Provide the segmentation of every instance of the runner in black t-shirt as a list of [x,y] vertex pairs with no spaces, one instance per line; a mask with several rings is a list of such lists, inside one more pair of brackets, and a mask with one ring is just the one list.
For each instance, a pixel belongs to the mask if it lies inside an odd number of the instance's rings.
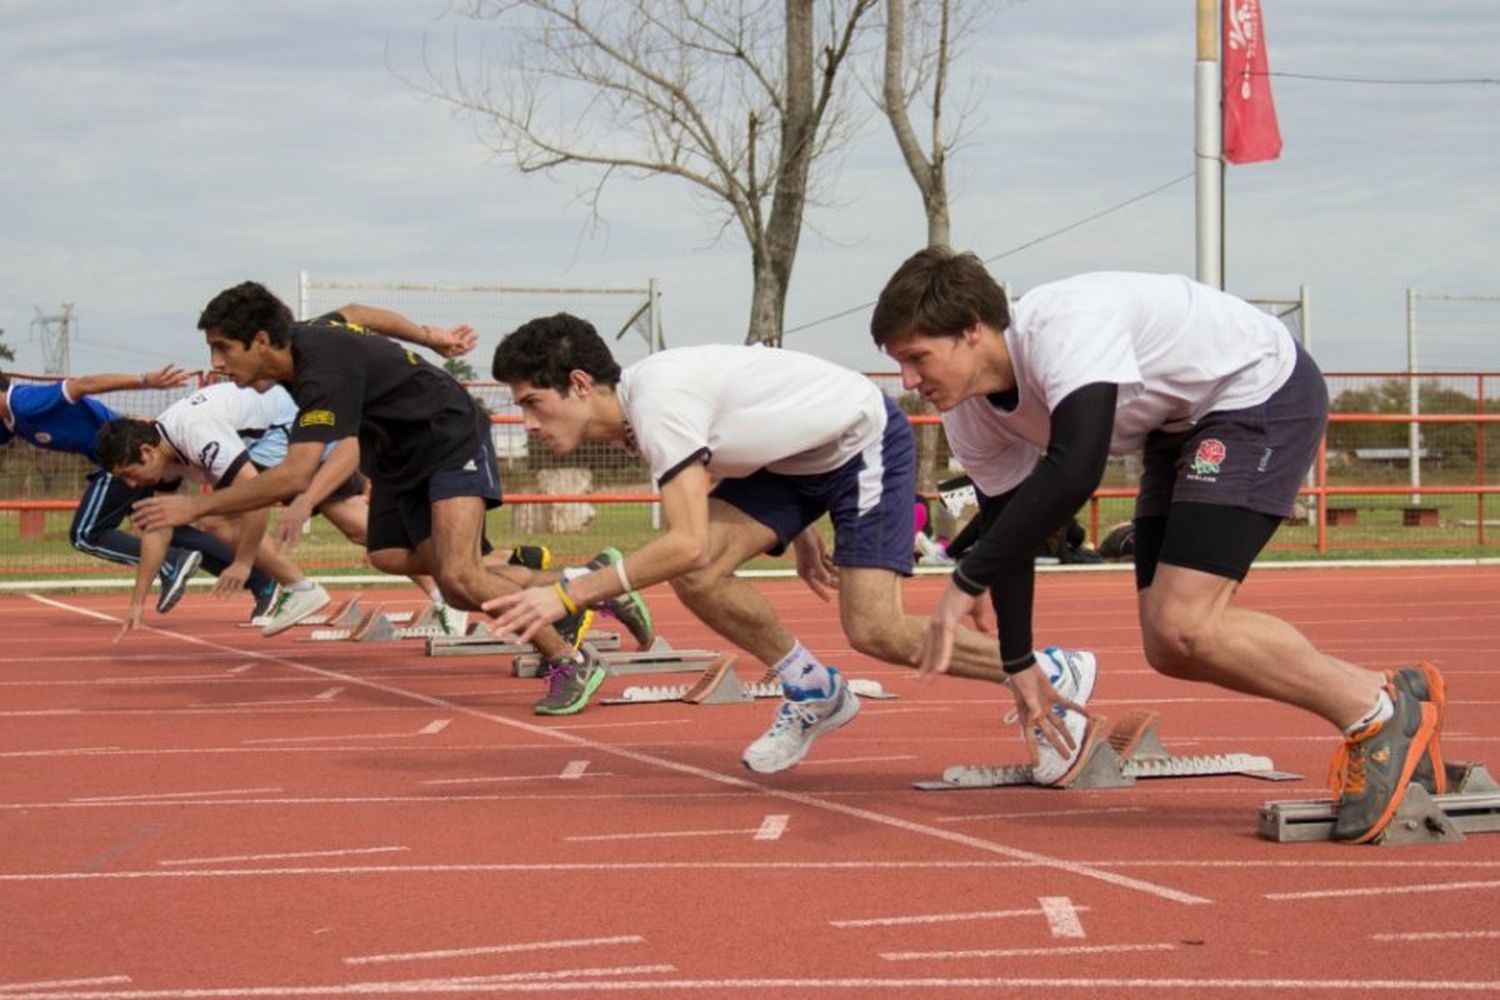
[[[134,513],[148,528],[181,524],[210,513],[228,514],[262,507],[304,491],[319,469],[326,444],[358,435],[360,449],[335,449],[323,469],[323,477],[348,476],[362,462],[372,482],[367,547],[372,565],[391,574],[431,573],[452,606],[476,612],[485,600],[517,591],[532,575],[517,566],[488,571],[481,556],[485,511],[501,504],[501,491],[488,418],[453,377],[387,337],[428,346],[450,357],[471,349],[475,335],[466,325],[450,329],[418,325],[391,311],[353,304],[312,322],[294,322],[290,310],[262,285],[247,282],[218,294],[206,307],[197,324],[206,334],[214,371],[263,392],[278,382],[287,386],[300,408],[285,460],[251,480],[208,495],[158,497],[140,502]],[[563,624],[569,640],[552,630],[532,638],[548,661],[585,674],[603,671],[577,644],[588,625],[586,614]]]

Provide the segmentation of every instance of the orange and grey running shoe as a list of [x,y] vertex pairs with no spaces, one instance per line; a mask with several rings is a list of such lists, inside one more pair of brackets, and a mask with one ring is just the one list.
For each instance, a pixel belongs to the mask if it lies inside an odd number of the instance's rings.
[[1378,838],[1395,816],[1419,760],[1425,753],[1437,726],[1437,714],[1433,704],[1422,702],[1402,687],[1388,685],[1386,689],[1394,707],[1392,717],[1372,724],[1345,740],[1330,765],[1330,787],[1338,803],[1332,839],[1364,844]]
[[1424,661],[1417,666],[1390,672],[1389,677],[1394,687],[1403,688],[1419,701],[1430,703],[1436,712],[1437,720],[1428,748],[1418,761],[1411,777],[1431,794],[1444,794],[1447,790],[1447,775],[1440,745],[1440,737],[1446,701],[1445,680],[1434,664]]

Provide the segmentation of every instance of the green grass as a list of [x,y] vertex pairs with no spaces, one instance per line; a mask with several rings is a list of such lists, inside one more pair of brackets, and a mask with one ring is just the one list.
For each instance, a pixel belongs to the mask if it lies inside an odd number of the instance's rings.
[[[1333,560],[1383,558],[1422,559],[1500,557],[1500,524],[1488,525],[1484,545],[1478,543],[1477,504],[1474,497],[1427,497],[1440,510],[1438,527],[1406,527],[1401,524],[1405,497],[1351,497],[1339,506],[1354,506],[1359,511],[1356,525],[1329,527],[1329,552],[1320,556],[1315,550],[1316,532],[1312,525],[1284,525],[1262,558],[1275,561],[1321,558]],[[607,544],[629,552],[656,536],[650,504],[596,504],[594,520],[582,531],[564,533],[545,531],[518,533],[515,527],[518,517],[525,522],[524,507],[503,507],[489,515],[486,533],[498,549],[521,543],[548,545],[559,563],[581,563]],[[44,538],[23,540],[18,537],[19,517],[13,512],[0,513],[0,580],[9,581],[55,577],[128,578],[130,571],[74,551],[67,541],[70,512],[49,512]],[[323,575],[370,573],[361,553],[320,517],[297,547],[294,558],[308,571]],[[1099,525],[1101,534],[1131,514],[1129,500],[1101,502]],[[1486,504],[1486,517],[1500,520],[1500,499]],[[791,566],[790,559],[764,560],[756,568]],[[1081,516],[1087,526],[1087,510]]]

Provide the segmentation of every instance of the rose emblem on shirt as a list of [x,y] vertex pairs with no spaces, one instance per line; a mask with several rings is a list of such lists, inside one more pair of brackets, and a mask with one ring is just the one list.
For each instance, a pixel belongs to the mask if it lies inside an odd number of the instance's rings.
[[1193,462],[1193,471],[1198,475],[1217,474],[1226,454],[1226,447],[1219,439],[1208,438],[1199,443]]

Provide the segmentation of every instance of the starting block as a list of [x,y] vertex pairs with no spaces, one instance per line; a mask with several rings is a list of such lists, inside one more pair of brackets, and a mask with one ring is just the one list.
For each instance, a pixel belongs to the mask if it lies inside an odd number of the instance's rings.
[[[758,699],[783,697],[783,686],[774,675],[746,685],[733,669],[734,656],[727,654],[714,661],[693,684],[626,687],[621,697],[601,700],[603,705],[616,705],[679,702],[694,704],[722,704],[745,703]],[[895,695],[885,691],[878,681],[850,678],[846,683],[852,691],[861,698],[894,699]]]
[[[1107,720],[1097,716],[1083,751],[1085,761],[1071,781],[1058,787],[1083,789],[1129,787],[1138,779],[1222,775],[1238,775],[1272,781],[1299,780],[1301,775],[1277,771],[1269,757],[1238,753],[1192,756],[1171,755],[1156,734],[1156,712],[1132,712],[1120,718],[1101,741],[1097,735]],[[1032,766],[1028,764],[1009,765],[958,765],[945,770],[940,780],[913,782],[914,788],[927,791],[962,790],[1033,784]]]
[[[357,624],[331,628],[314,629],[304,641],[342,641],[373,642],[396,641],[413,638],[430,638],[450,635],[449,630],[442,625],[434,606],[429,605],[420,612],[383,612],[383,605],[376,604],[355,623]],[[448,613],[457,631],[462,632],[467,626],[467,613],[449,609]]]
[[[600,652],[599,659],[610,675],[677,672],[705,669],[712,665],[721,655],[712,651],[695,649],[676,650],[659,635],[644,652]],[[536,677],[540,674],[541,655],[533,651],[517,654],[512,665],[512,675],[523,678]]]
[[[426,653],[430,656],[518,655],[537,653],[536,647],[531,643],[523,643],[505,640],[486,631],[482,625],[476,622],[471,626],[468,634],[461,636],[436,635],[428,638],[426,644]],[[585,641],[597,651],[612,651],[620,648],[621,640],[618,633],[604,630],[592,630],[585,637]]]
[[[1434,796],[1419,784],[1410,784],[1394,817],[1374,843],[1385,846],[1463,842],[1468,833],[1500,831],[1500,786],[1483,765],[1476,762],[1450,762],[1445,765],[1450,792]],[[1258,832],[1263,838],[1281,842],[1330,841],[1337,810],[1333,799],[1268,801],[1259,813]]]
[[[363,620],[364,614],[357,597],[333,604],[328,612],[309,616],[293,627],[314,626],[326,626],[352,628],[357,626]],[[270,615],[260,615],[247,622],[240,622],[237,627],[262,629],[271,622]]]

